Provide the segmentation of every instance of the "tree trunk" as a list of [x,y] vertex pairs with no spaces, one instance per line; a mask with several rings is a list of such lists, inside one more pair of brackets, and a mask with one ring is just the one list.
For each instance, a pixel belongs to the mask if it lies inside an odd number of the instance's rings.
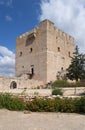
[[[74,91],[74,95],[76,95],[76,87],[75,85]],[[76,79],[76,82],[78,82],[78,79]]]

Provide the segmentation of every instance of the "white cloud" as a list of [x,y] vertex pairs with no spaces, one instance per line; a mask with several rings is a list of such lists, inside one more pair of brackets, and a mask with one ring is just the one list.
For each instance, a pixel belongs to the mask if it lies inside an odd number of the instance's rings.
[[0,75],[7,75],[11,76],[14,75],[15,69],[15,54],[11,51],[6,48],[7,47],[1,46],[0,47]]
[[85,31],[85,1],[83,0],[69,0],[71,1],[67,0],[41,0],[40,9],[41,7],[41,15],[40,13],[39,19],[40,21],[46,19],[48,19],[55,23],[56,27],[57,27],[68,33],[74,37],[77,45],[79,46],[81,52],[84,52],[85,50],[85,35],[84,37]]
[[12,17],[8,15],[5,16],[6,21],[12,22],[10,21],[12,21]]

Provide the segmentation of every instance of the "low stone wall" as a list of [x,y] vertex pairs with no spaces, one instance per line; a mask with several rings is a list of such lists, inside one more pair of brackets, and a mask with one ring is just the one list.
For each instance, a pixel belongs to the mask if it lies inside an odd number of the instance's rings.
[[[20,88],[16,88],[18,89],[11,89],[7,90],[9,89],[1,90],[0,88],[0,92],[6,93],[4,92],[10,93],[16,95],[21,95],[24,96],[22,95],[29,96],[33,96],[31,97],[36,96],[44,96],[42,97],[46,96],[47,97],[52,96],[52,89],[33,89],[27,88],[29,89]],[[79,96],[80,94],[85,92],[85,87],[77,87],[76,90],[76,95],[74,95],[75,89],[76,88],[64,88],[62,89],[64,93],[63,94],[64,97],[70,97]]]
[[73,87],[71,88],[63,88],[63,93],[64,91],[63,95],[65,96],[74,95],[76,91],[77,96],[78,95],[84,92],[85,92],[85,87],[75,87],[77,88]]
[[[41,81],[32,80],[22,77],[2,77],[1,75],[0,80],[0,92],[17,93],[15,94],[19,93],[19,94],[23,92],[25,93],[23,94],[31,95],[35,95],[46,96],[50,96],[52,93],[52,89],[42,89],[44,86],[43,82]],[[63,95],[65,96],[74,95],[75,91],[75,88],[63,88],[63,93],[64,91]],[[76,93],[77,95],[81,93],[85,92],[85,87],[76,87]],[[16,82],[16,89],[10,89],[10,86],[13,81]],[[41,89],[34,89],[34,88],[38,88],[38,86],[41,86]]]
[[12,89],[13,85],[11,87],[12,82],[16,83],[16,87],[15,85],[16,89],[30,88],[34,88],[39,86],[43,86],[43,83],[44,82],[35,80],[25,79],[21,77],[0,77],[0,90],[4,90],[2,91],[6,90],[10,90],[10,86]]

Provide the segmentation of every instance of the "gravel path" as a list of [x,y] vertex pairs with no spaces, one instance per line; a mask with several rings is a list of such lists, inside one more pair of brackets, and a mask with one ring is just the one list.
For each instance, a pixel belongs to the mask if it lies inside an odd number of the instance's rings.
[[73,114],[59,113],[32,113],[24,114],[24,112],[9,111],[4,109],[3,109],[1,110],[0,111],[0,130],[85,130],[85,115],[78,114],[74,114],[73,112]]

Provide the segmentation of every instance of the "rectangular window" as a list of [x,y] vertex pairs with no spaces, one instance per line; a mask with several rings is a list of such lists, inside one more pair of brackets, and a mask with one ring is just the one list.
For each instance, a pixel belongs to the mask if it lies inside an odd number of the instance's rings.
[[68,55],[70,57],[71,57],[70,52],[69,50]]
[[58,49],[58,52],[60,52],[60,47],[56,48]]
[[22,56],[22,52],[21,53],[20,51],[19,56]]

